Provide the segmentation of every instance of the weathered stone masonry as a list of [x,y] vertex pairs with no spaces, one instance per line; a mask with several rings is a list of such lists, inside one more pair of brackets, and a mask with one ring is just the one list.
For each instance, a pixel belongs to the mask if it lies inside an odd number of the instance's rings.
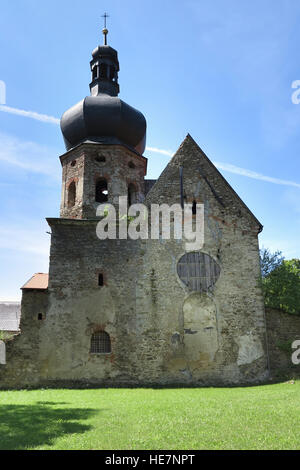
[[[180,279],[177,273],[177,263],[186,251],[182,240],[99,240],[96,235],[97,219],[48,219],[52,234],[48,291],[24,291],[22,305],[21,335],[8,345],[7,365],[0,369],[1,386],[16,386],[51,383],[87,383],[101,385],[197,384],[204,385],[255,382],[266,379],[267,369],[263,299],[258,282],[259,264],[257,234],[261,227],[189,136],[146,197],[145,203],[159,202],[176,203],[180,199],[178,172],[179,165],[183,167],[186,198],[195,198],[205,204],[205,243],[202,252],[210,255],[220,267],[220,276],[213,288],[208,293],[192,292]],[[112,350],[110,354],[96,355],[90,354],[90,341],[92,333],[101,328],[111,336]],[[98,287],[98,273],[104,273],[105,286]],[[46,314],[43,322],[36,319],[39,312]],[[203,176],[203,172],[211,182],[209,186]],[[223,200],[222,205],[216,197],[217,192]]]
[[300,317],[296,315],[292,315],[278,310],[267,307],[266,312],[267,333],[271,375],[274,379],[285,374],[290,377],[294,374],[299,374],[300,370],[300,365],[296,365],[292,363],[291,357],[294,350],[291,347],[293,342],[300,339]]
[[[7,345],[7,364],[0,366],[0,388],[48,385],[90,385],[104,386],[135,385],[208,385],[254,383],[265,380],[268,375],[265,316],[262,292],[258,282],[260,273],[258,245],[258,233],[263,229],[261,225],[190,136],[186,138],[157,181],[144,179],[148,160],[142,155],[145,148],[146,122],[142,114],[117,98],[117,74],[119,67],[116,50],[104,44],[93,51],[91,95],[66,112],[60,123],[68,151],[61,158],[63,172],[60,218],[47,219],[51,230],[51,244],[48,287],[30,289],[25,284],[22,300],[21,334]],[[130,203],[143,202],[150,208],[152,204],[179,204],[182,196],[187,204],[204,204],[204,247],[199,251],[187,255],[185,240],[117,240],[99,240],[96,235],[96,210],[100,202],[113,203],[117,208],[119,196],[129,196]],[[109,350],[100,340],[95,352],[90,344],[97,335],[109,339]],[[181,174],[184,191],[181,195]]]

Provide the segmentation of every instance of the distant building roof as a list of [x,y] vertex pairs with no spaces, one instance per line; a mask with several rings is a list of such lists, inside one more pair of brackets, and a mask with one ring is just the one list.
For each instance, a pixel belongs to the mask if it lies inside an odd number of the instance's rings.
[[0,301],[0,331],[8,331],[15,332],[19,331],[19,326],[21,313],[20,302],[4,302]]
[[31,278],[21,289],[33,289],[44,290],[48,288],[48,283],[49,275],[44,273],[35,273]]

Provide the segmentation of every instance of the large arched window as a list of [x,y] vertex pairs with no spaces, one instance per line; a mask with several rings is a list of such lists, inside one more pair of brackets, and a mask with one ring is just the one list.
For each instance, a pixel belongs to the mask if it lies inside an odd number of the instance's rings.
[[96,182],[95,194],[95,198],[96,202],[101,203],[107,202],[108,200],[108,187],[106,179],[102,178]]
[[68,207],[70,208],[74,206],[75,205],[76,197],[76,185],[74,181],[72,182],[71,182],[68,188]]
[[91,338],[91,345],[90,352],[96,354],[101,354],[110,353],[111,351],[111,343],[109,334],[104,331],[98,331],[93,334]]

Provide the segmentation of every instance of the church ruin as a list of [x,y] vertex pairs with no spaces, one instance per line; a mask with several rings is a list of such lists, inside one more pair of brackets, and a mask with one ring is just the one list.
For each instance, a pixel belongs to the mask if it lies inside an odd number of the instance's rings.
[[[118,68],[118,52],[108,45],[106,28],[104,45],[98,47],[92,52],[90,95],[64,113],[61,126],[67,152],[60,157],[62,168],[62,189],[60,218],[47,218],[51,231],[51,242],[49,275],[37,273],[23,286],[20,334],[6,344],[6,364],[0,364],[0,388],[49,385],[72,386],[89,386],[211,385],[256,383],[267,379],[268,368],[263,294],[259,283],[260,273],[258,238],[262,226],[189,134],[157,180],[146,180],[147,160],[143,155],[146,139],[146,121],[143,114],[119,99]],[[183,240],[174,239],[100,240],[96,235],[97,218],[96,211],[99,204],[108,202],[118,206],[119,196],[127,196],[129,205],[139,201],[147,205],[192,203],[194,218],[197,204],[204,204],[204,245],[200,251],[186,251]]]

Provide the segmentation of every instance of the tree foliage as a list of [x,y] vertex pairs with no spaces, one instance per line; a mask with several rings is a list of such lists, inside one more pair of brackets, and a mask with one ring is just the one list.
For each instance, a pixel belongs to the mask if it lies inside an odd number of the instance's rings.
[[270,250],[264,248],[260,250],[260,258],[261,272],[262,278],[264,278],[269,275],[272,271],[281,265],[284,259],[284,258],[281,251],[276,251],[275,253],[271,253]]
[[265,298],[265,304],[270,307],[280,309],[291,314],[300,314],[300,259],[294,259],[290,260],[282,260],[280,264],[276,265],[266,274],[262,273],[262,281]]

